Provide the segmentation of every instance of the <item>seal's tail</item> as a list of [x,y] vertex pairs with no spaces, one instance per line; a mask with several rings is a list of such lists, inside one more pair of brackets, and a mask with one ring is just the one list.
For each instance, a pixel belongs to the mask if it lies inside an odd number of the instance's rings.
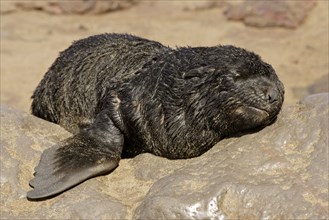
[[107,116],[102,115],[97,117],[95,122],[89,127],[79,133],[57,145],[51,147],[43,152],[39,163],[35,170],[35,176],[30,182],[30,184],[34,189],[26,194],[29,200],[36,200],[45,199],[56,195],[94,176],[101,175],[109,172],[117,167],[120,159],[123,146],[123,136],[119,129],[114,126],[112,122]]

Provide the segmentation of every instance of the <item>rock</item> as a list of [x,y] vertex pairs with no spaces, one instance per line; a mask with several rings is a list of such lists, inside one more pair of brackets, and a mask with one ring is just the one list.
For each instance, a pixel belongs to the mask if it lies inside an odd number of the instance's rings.
[[[100,1],[94,0],[85,0],[65,1],[61,1],[51,0],[49,1],[12,1],[10,7],[11,7],[10,11],[19,9],[24,10],[37,10],[44,11],[51,14],[100,14],[105,13],[110,11],[114,11],[130,7],[137,2],[134,0],[122,0],[118,1],[114,0],[104,0]],[[5,10],[4,13],[8,12],[8,9]],[[13,4],[16,7],[13,10]],[[8,5],[9,8],[9,4],[5,4]]]
[[1,1],[0,4],[1,4],[0,7],[0,13],[3,14],[8,14],[14,12],[16,9],[15,3],[11,1]]
[[199,11],[211,9],[216,8],[220,8],[225,7],[229,4],[225,1],[209,0],[204,0],[202,1],[180,1],[179,4],[180,2],[183,6],[183,10],[186,11]]
[[29,202],[26,198],[26,193],[30,188],[27,182],[31,179],[33,172],[33,168],[37,162],[42,150],[54,144],[62,139],[69,137],[69,133],[59,126],[37,118],[23,112],[9,108],[5,106],[1,106],[1,171],[0,175],[1,193],[1,218],[8,219],[16,218],[31,219],[70,219],[74,218],[79,219],[92,219],[90,218],[105,219],[111,212],[111,217],[119,219],[126,219],[126,207],[116,200],[108,195],[101,192],[103,188],[101,183],[97,181],[87,188],[83,188],[83,194],[78,192],[73,196],[41,202]]
[[246,0],[240,4],[233,4],[227,8],[224,12],[224,14],[229,20],[242,21],[247,25],[259,27],[278,27],[295,28],[299,26],[305,19],[310,10],[316,5],[316,0],[292,1],[283,1],[279,0],[267,1],[256,1]]
[[312,94],[329,92],[329,74],[326,74],[321,77],[313,82],[313,83],[306,87],[293,87],[293,92],[296,97],[301,98],[299,97],[304,97]]
[[273,124],[255,133],[240,135],[223,140],[202,156],[186,160],[170,160],[149,154],[142,154],[132,159],[121,160],[118,168],[109,175],[93,178],[52,199],[36,202],[26,200],[26,192],[31,188],[27,185],[32,176],[34,167],[38,162],[41,152],[55,143],[71,135],[57,125],[42,120],[23,112],[1,105],[1,171],[0,175],[1,193],[1,218],[8,219],[16,218],[35,219],[70,219],[74,218],[85,219],[182,219],[217,218],[226,219],[241,218],[298,219],[302,218],[313,219],[324,219],[328,217],[328,103],[329,93],[308,96],[299,104],[284,108],[277,121]]
[[186,166],[157,181],[152,187],[142,203],[137,209],[134,218],[139,219],[272,219],[326,219],[328,215],[328,104],[329,93],[306,98],[301,104],[285,108],[276,123],[258,132],[242,136],[223,140],[199,158],[190,159]]

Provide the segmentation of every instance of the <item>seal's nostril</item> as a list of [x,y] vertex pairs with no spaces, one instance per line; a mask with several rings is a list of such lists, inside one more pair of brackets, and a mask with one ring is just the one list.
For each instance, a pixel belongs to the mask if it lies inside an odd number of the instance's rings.
[[278,94],[277,90],[273,89],[269,89],[267,93],[267,97],[269,102],[272,103],[278,100]]

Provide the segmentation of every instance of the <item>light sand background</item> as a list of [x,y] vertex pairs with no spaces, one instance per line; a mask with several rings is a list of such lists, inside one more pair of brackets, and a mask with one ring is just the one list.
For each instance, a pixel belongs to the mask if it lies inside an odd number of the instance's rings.
[[[201,10],[186,10],[188,3],[181,1],[142,1],[130,8],[99,15],[53,15],[40,11],[16,11],[12,13],[1,14],[1,103],[16,108],[29,111],[31,102],[30,98],[35,88],[60,51],[64,50],[75,40],[92,35],[106,32],[129,33],[151,39],[173,47],[178,46],[211,46],[219,44],[231,44],[249,49],[261,55],[263,59],[274,67],[286,87],[285,105],[298,101],[305,93],[295,88],[304,88],[315,83],[323,83],[328,88],[328,41],[328,1],[318,1],[316,6],[310,11],[306,20],[297,29],[273,28],[263,28],[249,27],[240,22],[228,21],[223,14],[223,7]],[[1,0],[1,6],[9,2]]]

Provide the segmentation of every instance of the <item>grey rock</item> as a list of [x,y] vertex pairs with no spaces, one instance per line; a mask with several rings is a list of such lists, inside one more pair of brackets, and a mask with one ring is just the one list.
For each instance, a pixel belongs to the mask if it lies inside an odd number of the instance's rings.
[[152,187],[142,203],[137,209],[134,218],[139,219],[237,219],[324,219],[328,218],[328,97],[328,93],[319,95],[307,97],[301,104],[285,108],[276,123],[258,132],[221,141],[213,148],[200,157],[189,160],[186,166],[159,180]]
[[53,0],[45,1],[18,1],[14,0],[3,4],[5,9],[1,9],[1,13],[8,13],[13,12],[19,10],[36,10],[43,11],[50,14],[102,14],[107,12],[119,10],[130,7],[137,2],[134,0],[119,0],[121,1],[113,0],[104,0],[100,1],[94,0],[86,0],[64,1]]
[[316,4],[316,0],[296,1],[282,1],[278,0],[268,1],[256,1],[246,0],[239,4],[232,4],[224,11],[224,15],[230,20],[243,21],[246,25],[260,27],[275,27],[296,28],[305,20],[309,12]]
[[73,192],[73,195],[57,200],[53,200],[38,202],[31,202],[26,199],[26,192],[29,190],[28,181],[33,173],[33,168],[37,162],[38,158],[43,150],[61,140],[70,136],[70,134],[57,125],[48,122],[34,117],[29,114],[3,106],[1,106],[1,137],[0,141],[1,153],[1,171],[0,175],[1,193],[1,219],[23,218],[28,219],[70,219],[74,218],[83,219],[89,219],[93,218],[102,219],[106,219],[111,212],[111,217],[118,219],[126,218],[126,207],[117,200],[106,194],[102,193],[102,183],[98,181],[91,182],[91,185],[81,186],[80,190]]
[[203,0],[201,1],[179,1],[182,5],[184,11],[200,11],[212,9],[217,8],[222,8],[227,6],[228,4],[229,3],[225,1],[209,0]]
[[99,177],[88,180],[76,187],[52,199],[32,203],[26,199],[26,192],[30,189],[28,183],[42,151],[57,142],[70,136],[63,128],[20,111],[1,106],[1,171],[0,175],[1,193],[1,219],[19,218],[24,219],[181,219],[234,219],[238,218],[301,219],[328,219],[328,126],[329,94],[322,94],[309,96],[296,105],[284,108],[277,121],[259,132],[242,135],[223,140],[202,156],[186,160],[170,160],[149,154],[142,154],[132,159],[121,160],[118,168],[109,175]]
[[15,3],[11,1],[1,1],[0,4],[0,14],[8,14],[14,12],[16,9]]
[[321,77],[317,79],[307,87],[294,87],[293,90],[294,95],[299,98],[302,97],[304,97],[312,94],[329,92],[329,74],[326,74]]

